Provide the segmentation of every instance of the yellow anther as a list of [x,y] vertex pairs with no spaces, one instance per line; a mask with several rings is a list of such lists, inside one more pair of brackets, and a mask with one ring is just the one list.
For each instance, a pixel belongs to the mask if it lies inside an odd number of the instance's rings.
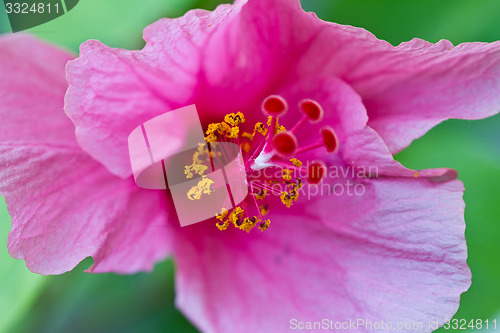
[[281,132],[286,131],[286,128],[283,126],[277,124],[277,125],[275,129],[275,134],[277,134]]
[[239,127],[232,127],[226,134],[228,138],[238,138],[239,131]]
[[[193,155],[193,162],[196,164],[201,164],[202,162],[202,160],[200,158],[200,154],[199,152],[195,152]],[[192,177],[187,177],[190,178]],[[187,169],[187,166],[186,167]]]
[[206,142],[216,142],[217,140],[217,138],[215,134],[213,133],[208,134],[205,138]]
[[301,161],[295,158],[294,158],[290,159],[290,160],[294,166],[299,167],[300,167],[304,164]]
[[[187,179],[193,178],[194,174],[199,174],[197,175],[203,176],[208,167],[203,164],[203,160],[208,161],[209,152],[206,144],[200,143],[199,142],[197,150],[193,153],[193,164],[185,166],[184,174],[185,173]],[[206,156],[208,158],[203,158]]]
[[292,171],[287,169],[284,169],[283,172],[283,176],[282,176],[284,180],[291,180],[291,177]]
[[296,184],[292,184],[292,189],[288,192],[290,196],[290,197],[293,201],[297,201],[299,194],[299,192]]
[[284,205],[288,208],[290,208],[293,203],[293,199],[292,199],[290,194],[288,192],[282,191],[284,192],[281,192],[280,198]]
[[269,211],[269,206],[267,205],[263,206],[259,206],[259,209],[262,216],[267,215]]
[[270,220],[268,219],[269,220],[264,221],[266,222],[260,223],[259,228],[262,232],[263,231],[269,228],[270,224]]
[[257,218],[255,217],[254,217],[251,219],[247,217],[248,218],[245,218],[241,224],[242,225],[237,226],[238,229],[245,230],[247,233],[251,231],[251,229],[255,226],[257,222]]
[[255,194],[255,198],[260,200],[264,199],[267,195],[267,190],[265,189],[261,189],[263,190],[259,193],[261,194]]
[[206,144],[204,144],[200,143],[198,148],[196,152],[193,155],[193,162],[196,164],[201,164],[205,162],[209,162],[209,156],[211,156],[211,152],[209,152]]
[[[280,125],[278,121],[278,119],[276,119],[275,130],[274,128],[274,133],[277,134],[281,132],[286,130],[286,128],[285,127]],[[270,115],[267,119],[267,125],[270,126],[271,126],[272,117]]]
[[297,184],[293,183],[289,183],[292,187],[289,191],[285,191],[281,192],[280,198],[283,204],[288,208],[290,208],[294,201],[297,201],[299,195],[298,186]]
[[191,165],[189,165],[185,166],[185,168],[184,173],[186,174],[186,178],[192,178],[194,174],[193,173],[191,169]]
[[185,168],[184,172],[186,176],[187,179],[193,178],[193,177],[195,173],[201,176],[203,176],[208,167],[202,164],[197,164],[199,163],[195,162],[191,165],[185,166]]
[[202,180],[198,183],[198,186],[200,186],[203,193],[206,194],[210,194],[214,191],[213,190],[211,187],[214,183],[214,181],[204,176]]
[[192,167],[193,171],[199,175],[203,175],[206,170],[208,167],[204,165],[200,164],[193,164]]
[[230,223],[232,223],[235,227],[239,227],[237,222],[240,220],[243,215],[244,211],[244,210],[239,207],[236,207],[229,215],[228,219]]
[[240,123],[244,123],[245,121],[245,117],[243,113],[239,112],[237,112],[236,117],[237,121],[239,117],[239,123],[235,124],[238,125]]
[[187,196],[190,200],[199,200],[201,198],[201,194],[202,194],[197,187],[198,186],[194,186],[188,191]]
[[255,124],[254,131],[254,136],[256,132],[261,133],[259,134],[265,135],[267,132],[267,128],[265,128],[263,123],[261,122],[259,122]]
[[214,134],[219,130],[221,126],[220,123],[211,123],[210,125],[209,123],[208,129],[205,133],[208,135],[210,135]]
[[267,126],[270,126],[271,124],[272,118],[273,117],[269,116],[267,118]]
[[227,123],[223,122],[219,124],[220,126],[218,130],[218,133],[223,134],[225,134],[231,131],[231,128]]
[[222,208],[221,212],[218,214],[216,214],[216,218],[221,221],[223,221],[226,216],[227,216],[228,212],[229,211],[225,208]]
[[225,221],[221,224],[220,223],[216,223],[217,228],[222,231],[227,229],[229,225],[229,223],[227,220]]
[[203,176],[202,180],[199,181],[197,185],[193,187],[188,191],[187,196],[190,200],[198,200],[200,199],[202,194],[211,194],[213,191],[211,187],[214,183],[214,181],[210,179],[205,176]]
[[225,122],[232,126],[236,126],[240,124],[245,122],[245,118],[243,114],[244,113],[238,112],[236,114],[234,113],[227,114],[224,119]]

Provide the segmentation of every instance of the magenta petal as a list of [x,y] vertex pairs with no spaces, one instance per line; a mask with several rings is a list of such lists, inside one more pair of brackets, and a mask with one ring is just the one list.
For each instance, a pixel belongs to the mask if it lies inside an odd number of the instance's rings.
[[[290,209],[288,215],[272,216],[272,232],[256,233],[241,238],[237,233],[222,237],[202,226],[192,229],[176,240],[174,250],[178,266],[176,304],[203,332],[259,332],[264,326],[268,332],[289,332],[291,320],[312,321],[325,318],[337,321],[363,319],[389,322],[423,322],[425,327],[417,332],[432,332],[427,326],[429,321],[437,321],[440,325],[449,320],[458,308],[460,294],[470,286],[470,272],[466,262],[467,253],[464,236],[464,203],[462,199],[463,185],[458,181],[437,184],[428,180],[382,179],[368,183],[366,197],[325,197],[308,205],[301,214]],[[359,332],[372,332],[361,328]]]
[[31,38],[21,36],[0,39],[0,72],[3,79],[0,83],[0,118],[9,120],[0,124],[0,194],[4,196],[13,222],[8,244],[11,255],[19,259],[25,259],[28,267],[35,272],[45,274],[57,274],[70,270],[87,256],[94,256],[95,263],[94,271],[111,271],[127,273],[151,269],[155,262],[167,256],[170,251],[169,231],[166,226],[167,218],[164,194],[138,190],[131,179],[124,180],[112,175],[103,167],[87,155],[78,145],[75,139],[73,125],[63,112],[63,101],[66,88],[64,70],[65,65],[72,55]]
[[384,138],[392,153],[396,153],[410,144],[414,140],[442,121],[450,118],[471,119],[481,119],[498,113],[500,109],[500,42],[490,43],[466,43],[454,47],[447,41],[442,41],[436,45],[416,39],[397,47],[377,54],[377,58],[367,57],[362,65],[367,67],[367,77],[352,78],[352,84],[363,97],[370,119],[369,124]]
[[381,135],[392,153],[399,151],[441,121],[450,118],[478,119],[494,114],[499,110],[499,43],[487,44],[465,44],[451,49],[450,42],[443,41],[435,45],[417,39],[396,48],[361,29],[322,21],[301,9],[299,1],[283,0],[268,1],[254,0],[219,7],[214,12],[192,11],[177,19],[163,19],[145,29],[146,47],[140,51],[115,50],[93,41],[84,44],[80,58],[68,66],[69,89],[66,110],[76,125],[78,138],[83,148],[115,174],[122,176],[130,176],[126,146],[126,137],[130,131],[144,121],[167,111],[191,104],[197,104],[203,124],[220,120],[225,113],[244,110],[248,120],[260,115],[257,107],[262,99],[284,87],[318,75],[342,79],[359,93],[368,112],[369,125]]
[[[448,40],[433,44],[417,39],[394,47],[363,29],[322,21],[312,13],[303,13],[298,1],[280,0],[272,1],[254,0],[244,6],[238,19],[231,23],[233,29],[227,29],[225,39],[221,40],[218,46],[225,45],[224,50],[232,49],[226,45],[240,45],[232,51],[210,60],[215,63],[208,72],[209,77],[222,76],[225,71],[219,68],[235,67],[239,64],[250,63],[256,76],[272,80],[277,86],[318,74],[339,77],[352,86],[361,96],[368,112],[369,125],[381,135],[392,153],[400,151],[441,121],[451,118],[470,119],[480,119],[496,114],[500,109],[500,42],[490,43],[466,43],[454,47]],[[238,64],[231,63],[230,59],[238,59]]]
[[456,179],[457,173],[455,170],[444,168],[420,170],[414,170],[406,168],[402,164],[395,160],[385,142],[378,133],[367,125],[364,129],[350,134],[345,141],[345,145],[342,154],[343,160],[350,165],[359,168],[359,170],[371,171],[371,177],[387,176],[394,177],[425,177],[437,182],[440,181],[446,181]]
[[[0,39],[0,107],[1,116],[0,125],[0,142],[22,141],[37,142],[42,136],[46,143],[57,144],[73,147],[77,146],[74,136],[74,127],[63,111],[63,97],[67,87],[64,71],[65,64],[72,59],[72,55],[53,46],[42,43],[27,35],[16,35],[3,35]],[[20,126],[12,126],[16,123]]]
[[165,112],[194,103],[193,94],[199,84],[202,48],[217,25],[230,18],[233,7],[228,5],[220,6],[214,13],[195,9],[179,19],[163,19],[146,28],[143,35],[148,44],[142,51],[132,51],[109,48],[97,41],[88,41],[80,47],[80,57],[67,66],[67,77],[70,85],[66,98],[66,112],[75,124],[78,141],[87,152],[104,165],[114,174],[124,177],[132,175],[128,153],[127,138],[132,130],[146,121]]
[[143,64],[136,59],[139,53],[125,50],[112,49],[96,41],[89,41],[81,45],[80,51],[81,56],[67,65],[67,78],[70,85],[65,98],[65,110],[76,126],[76,133],[78,141],[84,150],[104,165],[113,173],[126,178],[132,174],[127,146],[127,138],[131,131],[142,123],[156,116],[169,110],[169,105],[162,89],[162,82],[147,64]]
[[159,196],[147,191],[139,191],[133,182],[122,180],[111,174],[81,151],[41,144],[37,145],[29,145],[22,143],[0,144],[0,194],[5,196],[13,227],[9,236],[8,246],[12,256],[19,259],[25,259],[29,269],[40,274],[59,274],[70,270],[86,257],[94,255],[95,271],[111,271],[126,273],[152,269],[154,263],[166,257],[170,248],[169,234],[165,224],[167,217]]

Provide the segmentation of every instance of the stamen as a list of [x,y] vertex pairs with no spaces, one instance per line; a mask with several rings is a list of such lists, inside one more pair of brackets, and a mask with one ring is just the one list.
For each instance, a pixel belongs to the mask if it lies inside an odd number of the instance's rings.
[[268,219],[269,220],[264,221],[266,222],[260,223],[259,228],[261,231],[264,231],[269,228],[270,224],[270,220]]
[[217,214],[216,213],[216,218],[221,221],[223,221],[223,219],[227,216],[228,212],[228,210],[224,208],[222,208],[221,213]]
[[242,208],[240,207],[236,207],[229,215],[228,219],[230,223],[232,223],[234,226],[239,227],[239,224],[240,226],[242,222],[241,219],[242,217],[244,212]]
[[[278,118],[274,119],[276,120],[274,126],[274,134],[277,134],[286,130],[287,129],[283,126],[279,124]],[[271,122],[273,121],[273,117],[269,116],[268,115],[267,124],[271,129]]]
[[294,166],[299,167],[300,167],[304,164],[301,161],[295,158],[294,158],[290,159],[290,160]]
[[251,231],[256,224],[257,223],[257,219],[255,216],[251,218],[245,218],[242,223],[239,227],[239,229],[244,230],[248,233]]
[[280,196],[280,198],[284,205],[288,208],[290,208],[293,203],[293,200],[291,196],[288,192],[283,191]]
[[238,112],[236,113],[231,113],[225,116],[224,121],[230,125],[232,126],[236,126],[240,124],[245,122],[245,118],[243,114],[244,113]]
[[260,192],[261,193],[256,193],[254,194],[255,198],[259,200],[263,200],[266,197],[267,193],[267,189],[263,188],[262,188]]
[[265,128],[263,123],[259,122],[257,123],[256,123],[254,128],[254,132],[253,136],[257,132],[265,136],[267,132],[267,129]]
[[[291,207],[298,199],[300,190],[303,185],[301,175],[303,163],[295,157],[299,154],[324,146],[329,153],[338,151],[339,145],[338,139],[333,129],[329,127],[323,127],[319,132],[317,143],[299,149],[297,139],[294,133],[306,122],[313,124],[320,122],[323,118],[324,112],[320,104],[312,99],[301,100],[298,106],[303,115],[300,121],[290,130],[279,124],[278,118],[284,115],[288,109],[288,104],[281,96],[271,95],[263,101],[261,107],[263,112],[267,117],[267,121],[258,122],[254,125],[253,133],[241,132],[238,125],[245,122],[245,115],[240,112],[227,114],[221,123],[214,123],[209,125],[205,138],[207,142],[226,141],[236,142],[243,152],[244,166],[247,173],[247,183],[250,196],[234,208],[229,210],[223,209],[216,217],[218,221],[216,225],[219,230],[225,230],[231,225],[238,229],[250,232],[256,225],[262,232],[270,226],[270,220],[264,220],[263,216],[269,213],[269,204],[265,202],[269,196],[279,197],[286,207]],[[205,193],[210,194],[212,190],[210,180],[204,175],[207,163],[203,163],[205,155],[209,156],[210,152],[200,149],[193,158],[193,164],[186,166],[185,171],[187,178],[193,178],[197,173],[201,178],[200,183],[187,194],[195,199]],[[319,160],[307,163],[307,181],[311,184],[318,184],[326,175],[327,170],[324,162]],[[267,168],[276,168],[282,174],[262,175],[260,171]],[[253,217],[247,204],[252,202],[251,211],[258,216]]]
[[202,194],[206,194],[210,195],[214,190],[212,188],[213,183],[214,185],[214,181],[209,178],[206,177],[208,176],[202,176],[202,178],[197,184],[197,185],[192,187],[187,193],[187,197],[191,200],[200,200],[202,195]]
[[262,216],[266,216],[264,215],[268,214],[269,210],[269,205],[267,204],[263,206],[259,206],[259,209]]
[[222,221],[222,225],[221,223],[216,223],[217,228],[222,231],[226,230],[227,229],[229,225],[229,221],[227,220],[223,222]]

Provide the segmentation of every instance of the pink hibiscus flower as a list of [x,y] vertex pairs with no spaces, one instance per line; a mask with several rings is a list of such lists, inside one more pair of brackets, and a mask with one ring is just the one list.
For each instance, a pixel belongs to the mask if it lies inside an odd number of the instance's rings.
[[[423,328],[401,330],[407,332],[430,332],[429,322],[442,325],[457,311],[460,294],[470,286],[470,272],[466,262],[463,186],[452,169],[407,170],[391,157],[438,123],[449,118],[476,119],[491,116],[500,110],[500,43],[467,43],[455,47],[446,40],[435,44],[416,39],[394,47],[362,29],[321,21],[313,14],[303,12],[297,0],[250,0],[220,6],[213,12],[195,10],[178,19],[163,19],[146,28],[144,35],[147,45],[140,51],[113,49],[93,40],[82,44],[80,57],[66,65],[73,56],[23,35],[0,38],[0,192],[6,199],[13,225],[7,244],[12,257],[24,259],[29,269],[40,274],[61,274],[75,267],[84,257],[93,256],[92,272],[132,273],[151,269],[155,263],[172,255],[176,264],[176,305],[204,332],[285,332],[299,322],[327,319],[339,322],[361,319],[373,323],[423,323]],[[260,107],[271,94],[281,96],[288,106],[288,112],[277,119],[290,133],[261,145],[265,137],[255,132],[244,158],[249,179],[255,178],[251,170],[269,167],[291,170],[290,158],[317,162],[322,177],[308,175],[309,181],[333,185],[349,181],[363,185],[363,195],[327,193],[294,198],[290,209],[273,195],[263,199],[261,210],[272,223],[247,233],[213,219],[181,229],[168,192],[144,190],[134,184],[126,140],[133,129],[152,118],[186,105],[196,104],[205,131],[211,123],[221,123],[227,114],[241,112],[246,120],[237,136],[244,143],[243,131],[253,134],[253,125],[260,121],[272,136]],[[320,122],[293,129],[302,117],[298,104],[309,98],[312,110],[318,102],[324,113],[319,116],[302,104],[302,111]],[[339,179],[328,174],[332,168],[363,170],[376,166],[378,175],[343,174]],[[264,112],[280,112],[279,98],[274,108],[264,103]],[[249,190],[261,197],[265,183]],[[300,149],[322,142],[317,148],[302,153]],[[357,327],[360,332],[374,331],[369,325]],[[268,158],[275,151],[286,157]],[[245,214],[233,224],[240,227]],[[247,199],[249,207],[255,197],[251,195]]]

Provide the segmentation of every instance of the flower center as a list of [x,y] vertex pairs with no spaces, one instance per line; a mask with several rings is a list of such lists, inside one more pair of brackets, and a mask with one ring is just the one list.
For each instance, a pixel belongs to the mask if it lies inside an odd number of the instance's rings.
[[[319,103],[310,99],[301,100],[298,107],[304,116],[289,130],[279,124],[279,120],[288,110],[288,104],[281,96],[271,95],[264,100],[261,107],[263,112],[267,117],[266,123],[258,122],[254,125],[253,133],[241,132],[239,125],[245,122],[245,115],[240,112],[227,114],[222,122],[209,124],[205,139],[209,143],[228,142],[238,144],[242,151],[248,187],[249,197],[230,210],[224,208],[216,217],[219,221],[215,224],[221,230],[225,230],[232,224],[235,228],[249,232],[256,226],[262,231],[266,230],[270,224],[270,220],[263,217],[268,214],[270,204],[266,202],[266,198],[272,195],[279,197],[286,207],[290,208],[299,197],[299,191],[303,185],[303,179],[310,184],[317,184],[326,176],[326,167],[324,162],[319,160],[307,161],[307,167],[303,166],[303,162],[297,158],[301,153],[324,147],[328,153],[335,153],[339,147],[337,136],[331,127],[323,127],[318,130],[318,139],[316,143],[308,146],[300,147],[295,134],[301,128],[304,123],[318,124],[323,119],[323,109]],[[190,190],[188,197],[193,200],[198,198],[203,194],[211,194],[210,183],[203,175],[206,168],[201,165],[200,157],[204,154],[208,155],[214,153],[202,149],[200,144],[200,148],[193,158],[193,164],[186,166],[186,175],[189,179],[195,172],[202,177],[198,185]]]

